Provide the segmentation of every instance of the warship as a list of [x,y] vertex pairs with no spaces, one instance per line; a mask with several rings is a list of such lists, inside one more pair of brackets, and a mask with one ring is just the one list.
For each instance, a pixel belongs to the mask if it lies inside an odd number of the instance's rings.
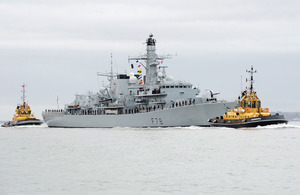
[[23,102],[22,104],[18,104],[16,108],[14,118],[13,116],[12,121],[5,122],[2,126],[3,127],[21,126],[28,125],[41,125],[43,122],[36,118],[32,113],[32,111],[25,99],[26,95],[25,94],[25,82],[22,86],[22,94],[23,92],[22,101]]
[[163,65],[163,60],[171,58],[171,55],[158,55],[156,52],[156,41],[151,33],[146,40],[146,54],[140,56],[127,58],[131,67],[131,72],[128,74],[113,73],[112,59],[109,73],[98,74],[98,76],[107,77],[109,84],[100,88],[98,92],[81,95],[76,94],[74,102],[66,105],[64,109],[52,110],[54,109],[46,109],[42,114],[45,122],[49,127],[76,128],[99,128],[122,127],[158,127],[191,126],[210,126],[208,119],[222,114],[235,105],[237,101],[232,101],[218,100],[216,96],[219,93],[214,93],[210,90],[205,90],[200,96],[200,89],[192,86],[191,82],[175,80],[165,72],[168,66]]

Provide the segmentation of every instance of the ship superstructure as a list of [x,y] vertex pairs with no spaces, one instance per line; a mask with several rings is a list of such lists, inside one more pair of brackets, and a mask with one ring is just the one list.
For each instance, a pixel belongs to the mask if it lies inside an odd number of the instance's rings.
[[[235,104],[234,102],[218,101],[212,92],[207,95],[200,96],[200,90],[189,82],[183,81],[176,81],[166,73],[167,66],[162,65],[163,60],[172,58],[170,55],[164,56],[157,55],[156,50],[156,41],[151,33],[146,41],[146,54],[138,57],[128,57],[131,64],[132,72],[128,74],[114,74],[112,62],[111,65],[111,73],[97,74],[108,78],[109,84],[100,88],[99,93],[90,93],[86,95],[75,95],[75,101],[67,106],[62,110],[47,110],[42,113],[45,121],[49,127],[143,127],[188,126],[194,125],[203,126],[209,125],[207,120],[212,117],[219,114],[224,113],[227,109],[232,108]],[[138,68],[137,74],[133,72],[135,64]],[[140,74],[145,71],[144,75]]]

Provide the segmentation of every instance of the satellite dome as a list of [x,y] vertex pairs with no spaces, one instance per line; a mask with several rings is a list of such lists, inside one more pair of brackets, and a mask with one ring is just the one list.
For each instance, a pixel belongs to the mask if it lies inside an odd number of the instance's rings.
[[135,84],[137,82],[137,78],[135,77],[133,72],[132,71],[129,75],[129,83],[131,84]]
[[99,91],[102,93],[104,93],[106,90],[106,88],[104,87],[100,87]]
[[163,75],[162,72],[158,72],[157,76],[160,78],[164,76]]
[[174,80],[172,76],[167,76],[166,79],[168,81],[173,81]]

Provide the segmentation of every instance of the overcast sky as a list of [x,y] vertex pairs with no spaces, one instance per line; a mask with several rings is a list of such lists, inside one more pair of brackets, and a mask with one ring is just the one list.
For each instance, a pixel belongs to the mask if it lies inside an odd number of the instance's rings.
[[99,88],[98,78],[95,73],[109,70],[110,58],[112,52],[115,70],[121,73],[125,71],[130,73],[130,66],[128,62],[128,56],[134,56],[145,53],[145,40],[151,32],[157,41],[157,52],[164,55],[172,54],[174,58],[163,63],[169,67],[167,73],[177,80],[186,80],[191,82],[202,90],[211,89],[221,93],[218,98],[232,100],[238,97],[241,89],[241,75],[245,81],[246,71],[252,64],[258,72],[255,76],[255,88],[258,92],[263,107],[269,107],[271,111],[300,111],[300,92],[299,88],[300,78],[300,1],[258,0],[247,1],[239,0],[188,0],[177,2],[169,0],[153,0],[149,1],[135,0],[94,0],[89,1],[69,0],[29,0],[25,1],[9,0],[0,0],[0,92],[0,120],[10,120],[13,116],[16,105],[21,102],[21,86],[23,82],[27,84],[27,99],[37,117],[41,118],[42,110],[57,107],[57,95],[61,107],[73,101],[75,93],[86,93],[90,91],[96,92]]

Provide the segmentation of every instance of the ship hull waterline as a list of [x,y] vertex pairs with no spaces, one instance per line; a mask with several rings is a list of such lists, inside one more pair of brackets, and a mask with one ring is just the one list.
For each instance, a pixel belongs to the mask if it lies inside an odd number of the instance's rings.
[[232,120],[230,121],[218,120],[215,122],[213,122],[209,125],[212,127],[218,127],[237,128],[248,128],[262,126],[272,125],[283,124],[287,124],[288,122],[289,121],[285,119],[283,115],[275,115],[271,116],[257,117],[249,119],[246,121],[241,120],[237,121]]
[[111,115],[68,115],[61,113],[42,113],[45,122],[49,127],[68,128],[100,128],[123,127],[163,127],[186,126],[210,126],[208,119],[216,115],[220,115],[228,110],[228,108],[231,108],[236,105],[236,102],[220,102],[216,103],[209,103],[192,105],[180,107],[171,108],[160,110],[142,113],[127,114]]
[[41,125],[43,122],[39,120],[20,120],[18,121],[10,121],[3,124],[2,127],[7,127],[20,126],[24,126],[31,125],[29,126],[34,125],[32,126],[37,125]]

